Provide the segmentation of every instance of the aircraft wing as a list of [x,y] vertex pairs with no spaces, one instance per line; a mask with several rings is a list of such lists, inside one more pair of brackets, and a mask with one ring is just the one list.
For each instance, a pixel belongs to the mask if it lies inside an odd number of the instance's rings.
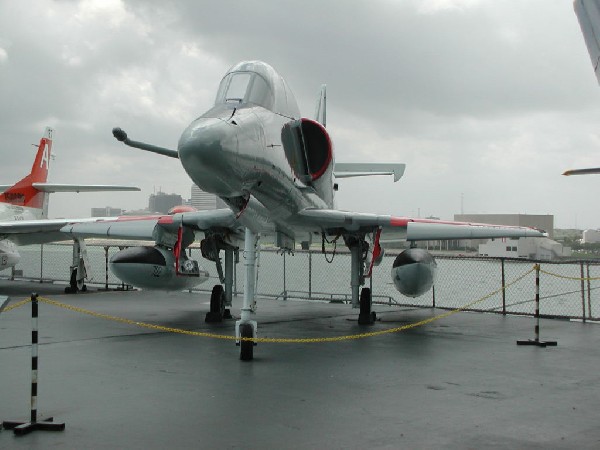
[[0,239],[7,238],[19,245],[39,244],[67,240],[73,237],[84,238],[104,238],[142,240],[155,240],[159,231],[176,232],[181,225],[196,231],[207,231],[214,230],[230,234],[243,233],[243,229],[237,220],[234,213],[228,209],[219,210],[188,212],[170,215],[131,216],[73,219],[47,219],[23,221],[0,222]]
[[61,229],[62,232],[75,237],[86,238],[106,238],[140,240],[152,240],[157,239],[158,229],[174,232],[181,226],[186,226],[195,231],[206,231],[213,230],[226,231],[233,233],[244,230],[238,223],[234,213],[228,209],[217,209],[219,210],[186,212],[171,215],[149,216],[125,216],[99,219],[92,222],[81,222],[65,224]]
[[[141,189],[137,187],[125,185],[93,185],[71,184],[49,183],[32,183],[32,187],[42,192],[54,193],[59,192],[93,192],[116,191],[140,191]],[[13,186],[14,185],[0,185],[0,193]]]
[[0,239],[8,238],[17,245],[23,245],[40,244],[70,239],[69,237],[60,231],[62,227],[75,221],[94,221],[98,219],[94,218],[86,218],[84,219],[47,219],[31,220],[0,222]]
[[32,183],[32,186],[39,191],[51,193],[62,192],[92,192],[115,191],[140,191],[141,189],[137,187],[124,185],[86,185],[70,184],[48,183]]
[[[531,228],[472,223],[429,220],[333,210],[307,209],[300,212],[289,224],[292,229],[314,232],[324,232],[331,235],[360,231],[369,232],[376,228],[383,229],[382,240],[406,240],[411,241],[457,239],[480,239],[510,237],[541,237],[546,236],[545,232]],[[167,234],[175,234],[180,227],[190,228],[194,231],[207,232],[213,231],[242,239],[244,225],[230,209],[219,209],[208,211],[185,212],[172,215],[104,218],[65,224],[58,229],[66,235],[81,238],[103,238],[141,240],[159,240]],[[273,231],[273,227],[267,227],[260,231],[265,236]]]
[[371,230],[378,227],[383,228],[382,240],[405,240],[412,241],[462,239],[483,239],[507,237],[543,237],[548,235],[544,232],[533,228],[449,221],[441,221],[426,219],[419,219],[362,213],[358,213],[335,210],[327,210],[307,209],[299,212],[299,218],[306,226],[319,227],[321,231],[332,234],[349,231]]

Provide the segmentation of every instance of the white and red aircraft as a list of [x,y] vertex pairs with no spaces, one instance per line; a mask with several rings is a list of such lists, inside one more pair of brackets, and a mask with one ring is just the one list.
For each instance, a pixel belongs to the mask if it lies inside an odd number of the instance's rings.
[[[252,318],[255,308],[255,256],[259,237],[270,236],[281,251],[292,251],[298,242],[305,248],[312,242],[321,242],[324,252],[326,242],[342,240],[351,252],[351,288],[354,308],[360,306],[359,323],[372,323],[371,294],[368,288],[358,291],[382,254],[380,240],[392,238],[414,242],[423,240],[542,236],[543,232],[528,228],[438,221],[344,211],[335,208],[334,195],[337,188],[336,177],[392,173],[399,179],[405,166],[399,164],[340,164],[335,162],[331,139],[325,128],[326,99],[324,86],[319,99],[315,120],[302,118],[293,95],[282,77],[268,64],[258,61],[236,63],[225,75],[218,90],[214,107],[195,120],[183,131],[176,151],[130,140],[120,127],[113,130],[114,136],[127,145],[179,159],[192,181],[205,191],[217,194],[230,208],[210,211],[186,212],[136,220],[115,219],[67,225],[61,230],[76,239],[95,237],[154,239],[156,246],[128,248],[115,255],[111,261],[111,269],[127,283],[157,287],[156,283],[185,287],[191,278],[197,276],[198,266],[188,259],[181,263],[186,249],[200,233],[202,256],[216,263],[225,289],[220,285],[214,286],[208,320],[220,320],[231,302],[234,251],[243,248],[246,268],[244,297],[240,320],[236,322],[235,330],[237,338],[256,338],[257,323]],[[435,259],[423,249],[409,248],[396,258],[391,275],[398,290],[405,295],[418,296],[431,289],[436,267]],[[253,342],[249,339],[240,339],[241,359],[248,360],[253,358]],[[224,274],[221,265],[220,251],[225,255]]]
[[[48,208],[49,194],[55,192],[127,191],[140,191],[137,187],[114,185],[92,185],[47,183],[51,156],[54,129],[46,128],[37,148],[37,152],[30,173],[14,185],[0,185],[0,270],[14,267],[20,260],[17,245],[38,244],[69,239],[60,229],[66,224],[72,223],[75,219],[48,219]],[[83,277],[79,277],[81,287],[83,287]],[[79,274],[83,274],[84,270],[80,267]],[[82,221],[95,219],[77,219]]]

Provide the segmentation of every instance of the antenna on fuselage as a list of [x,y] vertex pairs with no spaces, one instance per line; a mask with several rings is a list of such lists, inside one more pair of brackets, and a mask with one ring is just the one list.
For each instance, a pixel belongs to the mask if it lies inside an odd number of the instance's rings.
[[323,125],[323,127],[326,127],[326,86],[324,83],[321,87],[316,105],[315,114],[315,120]]

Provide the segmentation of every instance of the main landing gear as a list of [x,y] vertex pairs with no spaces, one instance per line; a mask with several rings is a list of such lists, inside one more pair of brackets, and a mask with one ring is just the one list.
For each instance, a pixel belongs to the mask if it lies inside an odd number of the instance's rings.
[[232,304],[233,277],[234,263],[234,250],[232,246],[225,248],[225,274],[223,275],[220,258],[217,256],[215,261],[221,282],[225,284],[225,288],[220,284],[214,286],[211,294],[210,305],[210,311],[206,314],[205,321],[208,323],[215,323],[222,322],[223,319],[232,319],[231,313],[229,308]]
[[369,247],[369,243],[365,239],[364,235],[349,235],[344,237],[345,242],[351,253],[351,280],[352,302],[353,308],[360,308],[359,312],[358,323],[361,325],[368,325],[373,324],[376,320],[376,313],[372,311],[372,298],[371,289],[366,287],[360,290],[360,286],[365,285],[365,267],[367,259]]
[[85,283],[85,279],[87,274],[85,261],[87,257],[86,249],[84,241],[76,239],[73,244],[73,260],[70,270],[71,270],[69,286],[65,288],[64,292],[68,294],[77,293],[78,291],[87,292],[87,287]]
[[362,288],[360,296],[360,307],[358,321],[359,325],[371,325],[377,320],[376,313],[370,309],[372,309],[372,303],[371,288]]

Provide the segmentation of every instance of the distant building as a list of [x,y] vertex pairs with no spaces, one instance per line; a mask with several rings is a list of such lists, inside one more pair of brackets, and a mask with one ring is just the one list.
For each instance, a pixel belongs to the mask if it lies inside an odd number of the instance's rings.
[[582,238],[581,243],[586,244],[592,243],[596,243],[600,242],[600,230],[595,230],[589,229],[584,231],[583,230],[583,234]]
[[200,189],[197,185],[193,184],[191,188],[191,196],[190,205],[199,210],[212,210],[220,208],[226,208],[227,206],[220,198],[213,194],[204,191]]
[[108,217],[119,216],[123,214],[123,210],[118,208],[115,208],[108,206],[101,208],[91,208],[91,217]]
[[213,194],[208,193],[200,189],[197,185],[193,184],[191,188],[191,205],[198,210],[212,210],[216,209],[216,203],[217,197]]
[[479,245],[479,255],[481,256],[531,259],[550,260],[571,256],[572,252],[570,247],[566,247],[558,242],[548,238],[498,238],[489,240],[485,243]]
[[168,194],[159,191],[155,194],[151,194],[149,198],[149,203],[148,210],[151,212],[161,213],[166,214],[171,208],[184,204],[181,196],[177,194]]

